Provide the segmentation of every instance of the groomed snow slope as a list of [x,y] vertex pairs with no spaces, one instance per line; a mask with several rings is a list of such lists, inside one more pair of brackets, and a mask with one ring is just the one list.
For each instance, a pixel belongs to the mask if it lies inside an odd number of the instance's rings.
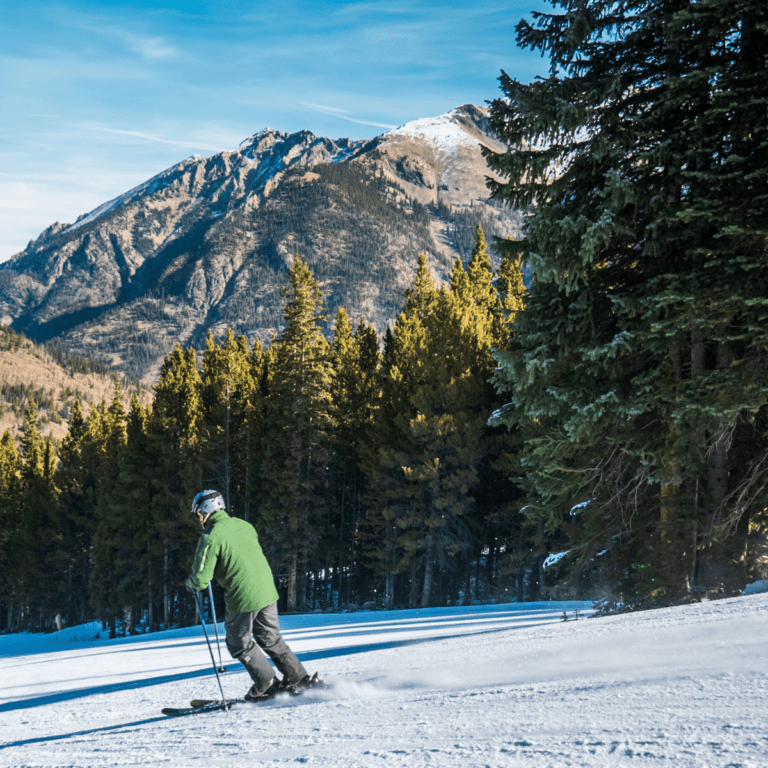
[[[561,622],[562,611],[586,610],[586,604],[560,603],[518,604],[382,613],[288,616],[282,619],[285,636],[310,671],[320,671],[330,688],[257,706],[240,704],[232,710],[171,720],[160,715],[162,706],[184,706],[192,697],[215,697],[217,687],[200,627],[113,641],[92,640],[96,627],[73,628],[56,635],[0,636],[0,766],[263,766],[307,764],[322,766],[662,766],[768,766],[768,732],[764,726],[768,684],[768,594],[741,598],[606,618]],[[240,667],[224,659],[229,669],[222,681],[228,696],[243,695],[249,684]]]

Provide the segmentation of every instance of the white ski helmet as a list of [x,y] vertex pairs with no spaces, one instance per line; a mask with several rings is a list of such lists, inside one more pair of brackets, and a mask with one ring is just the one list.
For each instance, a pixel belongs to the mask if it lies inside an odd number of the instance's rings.
[[206,516],[220,509],[225,509],[225,505],[223,497],[218,491],[212,490],[205,490],[196,495],[192,503],[191,513],[194,515],[199,514]]

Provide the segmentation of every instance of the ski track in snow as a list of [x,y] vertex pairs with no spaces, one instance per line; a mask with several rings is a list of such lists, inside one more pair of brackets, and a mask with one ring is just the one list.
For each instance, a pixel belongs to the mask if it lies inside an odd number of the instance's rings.
[[[216,712],[175,719],[160,715],[163,706],[186,706],[193,697],[218,697],[218,689],[200,626],[111,641],[93,638],[99,625],[67,629],[54,635],[7,635],[0,638],[0,766],[286,766],[306,764],[355,768],[373,766],[671,766],[768,767],[768,735],[763,724],[768,687],[768,595],[753,596],[598,619],[562,622],[562,611],[588,611],[586,603],[531,603],[408,611],[282,616],[284,636],[311,672],[317,670],[330,687],[260,705],[236,704],[230,713]],[[221,677],[226,695],[241,696],[250,684],[240,665],[225,659],[229,671]]]

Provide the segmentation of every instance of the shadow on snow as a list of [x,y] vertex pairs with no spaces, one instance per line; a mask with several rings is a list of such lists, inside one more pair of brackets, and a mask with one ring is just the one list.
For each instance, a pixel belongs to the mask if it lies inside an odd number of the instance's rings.
[[[141,680],[133,680],[120,683],[107,684],[48,694],[0,704],[0,713],[33,708],[92,696],[148,687],[211,675],[211,669],[207,668],[188,672],[158,676]],[[302,662],[310,662],[323,659],[373,651],[385,650],[456,638],[510,631],[508,628],[502,628],[434,637],[364,644],[356,646],[348,646],[301,653],[297,654]],[[0,746],[0,748],[40,741],[48,741],[80,734],[65,734],[60,736],[48,736]],[[110,728],[81,732],[87,733]],[[537,622],[531,622],[532,627]]]

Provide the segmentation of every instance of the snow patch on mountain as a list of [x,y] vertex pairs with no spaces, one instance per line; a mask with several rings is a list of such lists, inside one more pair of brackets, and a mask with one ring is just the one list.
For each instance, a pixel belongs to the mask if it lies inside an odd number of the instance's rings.
[[464,144],[476,144],[477,140],[468,134],[456,121],[459,111],[455,109],[448,113],[437,117],[417,119],[387,133],[384,137],[395,136],[402,136],[419,138],[434,146],[439,150],[449,152]]
[[340,162],[352,156],[356,150],[353,146],[348,148],[340,148],[335,154],[330,157],[330,162],[335,164]]

